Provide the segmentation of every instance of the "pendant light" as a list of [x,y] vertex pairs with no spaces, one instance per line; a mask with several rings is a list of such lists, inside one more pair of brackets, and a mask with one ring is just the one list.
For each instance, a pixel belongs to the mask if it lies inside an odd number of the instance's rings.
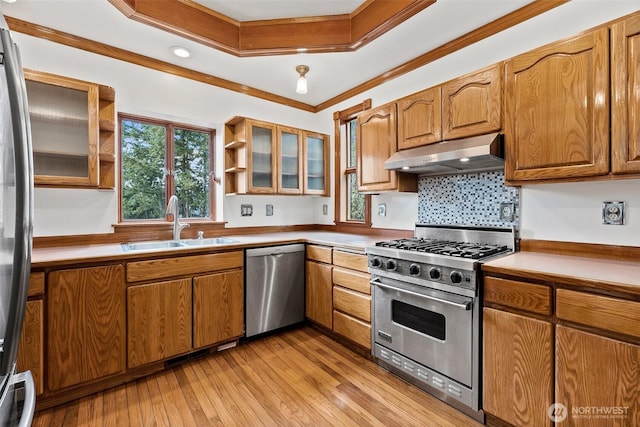
[[309,67],[305,65],[298,65],[297,67],[296,65],[296,70],[299,74],[298,80],[297,81],[296,92],[300,94],[306,94],[308,90],[306,77],[305,76],[308,71],[309,71]]

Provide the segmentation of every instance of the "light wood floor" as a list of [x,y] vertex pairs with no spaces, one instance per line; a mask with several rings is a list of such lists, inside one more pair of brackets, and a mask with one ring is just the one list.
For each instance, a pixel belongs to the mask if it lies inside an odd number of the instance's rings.
[[355,353],[310,327],[303,327],[249,342],[216,354],[186,361],[160,373],[54,408],[36,413],[33,426],[216,426],[293,426],[297,425],[330,426],[475,426],[481,425],[433,397],[395,377],[379,366]]

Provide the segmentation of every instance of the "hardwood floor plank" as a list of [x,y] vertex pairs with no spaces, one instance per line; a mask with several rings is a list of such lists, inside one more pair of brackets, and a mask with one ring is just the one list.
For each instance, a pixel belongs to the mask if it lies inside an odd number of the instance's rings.
[[[144,425],[141,413],[140,403],[138,397],[138,393],[136,381],[132,381],[125,385],[125,393],[124,397],[125,401],[117,400],[118,407],[126,410],[128,417],[129,425]],[[128,425],[126,424],[118,424],[121,425]]]
[[105,426],[172,426],[223,427],[284,426],[373,426],[396,427],[414,426],[439,427],[482,426],[475,421],[430,395],[405,382],[371,361],[357,354],[311,327],[303,327],[255,339],[225,351],[184,361],[168,369],[130,383],[34,414],[33,426]]

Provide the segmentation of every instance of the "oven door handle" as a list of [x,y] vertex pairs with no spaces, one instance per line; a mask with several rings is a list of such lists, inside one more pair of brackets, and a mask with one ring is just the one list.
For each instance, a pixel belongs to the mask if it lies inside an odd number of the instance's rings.
[[470,310],[472,305],[472,301],[465,303],[460,303],[449,301],[445,299],[435,297],[406,290],[402,289],[383,284],[378,278],[376,278],[372,280],[371,279],[370,284],[389,290],[396,291],[408,294],[414,296],[428,299],[457,307],[466,311]]

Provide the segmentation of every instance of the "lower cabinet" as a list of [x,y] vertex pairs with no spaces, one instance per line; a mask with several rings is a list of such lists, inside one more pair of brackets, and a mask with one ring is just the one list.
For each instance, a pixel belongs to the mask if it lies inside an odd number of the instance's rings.
[[[607,425],[640,425],[640,346],[558,325],[556,329],[556,401],[564,404],[570,410],[575,409],[582,418],[575,418],[573,412],[566,419],[566,425],[594,426]],[[597,408],[604,412],[599,413],[604,417],[584,417],[591,408]],[[605,418],[610,415],[610,419]]]
[[553,327],[552,323],[484,307],[483,314],[484,341],[483,354],[484,366],[483,377],[483,407],[486,412],[497,416],[515,426],[539,426],[552,425],[546,411],[553,402]]
[[110,375],[125,372],[125,294],[122,265],[103,266],[53,271],[48,274],[47,301],[47,384],[50,391],[60,389],[74,385],[99,379]]
[[306,294],[305,299],[306,303],[305,314],[307,318],[329,329],[333,328],[332,309],[332,278],[331,280],[332,268],[330,265],[308,260],[306,263]]
[[128,367],[132,368],[172,357],[190,351],[192,347],[192,290],[191,279],[176,280],[128,287],[127,292],[127,317],[128,321],[127,334],[128,356]]
[[16,363],[18,372],[30,370],[34,381],[37,396],[43,393],[44,389],[44,363],[43,359],[44,333],[43,329],[44,303],[43,299],[27,300],[25,311],[21,337],[19,347]]
[[193,348],[198,348],[229,340],[241,336],[244,332],[244,287],[242,270],[220,273],[197,277],[193,278]]
[[[127,318],[128,368],[133,368],[185,354],[197,349],[239,338],[244,332],[244,300],[243,251],[234,251],[212,254],[138,261],[127,263],[127,277],[130,282],[149,280],[155,280],[151,283],[130,283],[127,292]],[[155,281],[161,273],[168,278],[164,281]],[[168,279],[171,275],[182,275],[187,277]]]

